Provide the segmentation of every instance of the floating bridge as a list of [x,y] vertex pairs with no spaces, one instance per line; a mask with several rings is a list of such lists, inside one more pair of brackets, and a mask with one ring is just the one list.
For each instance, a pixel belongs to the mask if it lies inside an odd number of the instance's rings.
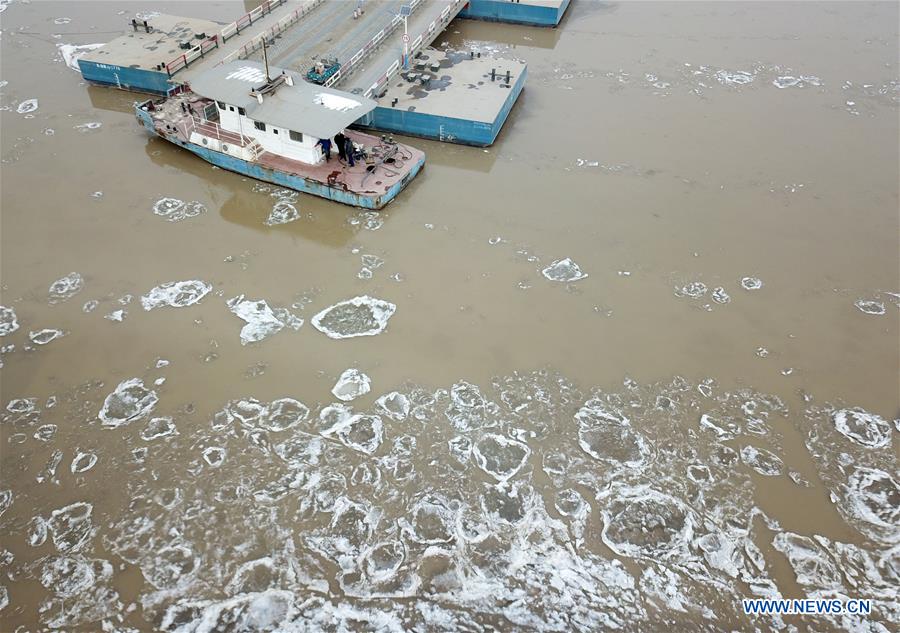
[[472,53],[444,52],[429,47],[453,19],[460,17],[538,26],[557,27],[570,0],[265,0],[260,5],[227,25],[204,19],[161,15],[144,20],[130,20],[127,33],[82,57],[78,62],[84,79],[94,83],[162,95],[176,93],[200,71],[215,65],[241,59],[262,60],[264,51],[270,63],[305,74],[318,60],[337,59],[341,68],[327,79],[326,86],[375,99],[379,106],[356,124],[362,127],[478,146],[492,145],[524,85],[528,67],[522,62],[487,58]]

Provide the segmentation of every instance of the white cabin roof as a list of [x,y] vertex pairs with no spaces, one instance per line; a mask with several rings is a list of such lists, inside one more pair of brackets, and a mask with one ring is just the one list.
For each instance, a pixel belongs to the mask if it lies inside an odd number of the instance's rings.
[[282,74],[290,75],[295,85],[281,84],[275,91],[265,95],[261,104],[256,97],[250,94],[251,90],[262,87],[266,82],[265,66],[257,62],[248,60],[239,60],[216,66],[192,79],[189,83],[192,92],[207,98],[244,108],[248,117],[256,121],[297,131],[318,138],[329,138],[375,108],[376,102],[362,96],[309,83],[298,73],[270,66],[269,75],[273,79]]

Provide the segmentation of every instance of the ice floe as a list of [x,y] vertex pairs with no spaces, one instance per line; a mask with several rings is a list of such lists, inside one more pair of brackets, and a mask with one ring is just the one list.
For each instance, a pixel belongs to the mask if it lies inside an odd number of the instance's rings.
[[173,418],[169,417],[157,417],[151,419],[146,426],[140,433],[140,437],[145,441],[151,441],[165,437],[173,436],[178,434]]
[[43,346],[58,338],[65,336],[65,332],[61,330],[46,328],[38,331],[29,331],[28,336],[32,343]]
[[380,416],[372,415],[357,414],[338,420],[333,426],[321,432],[323,436],[328,437],[336,436],[345,446],[369,455],[374,453],[382,443],[383,437],[383,424]]
[[0,336],[6,336],[16,331],[19,327],[17,316],[13,308],[0,305]]
[[82,276],[76,272],[72,272],[67,275],[53,282],[49,287],[50,302],[55,303],[65,301],[80,292],[84,286],[84,282]]
[[21,102],[17,107],[17,113],[22,114],[26,114],[34,112],[38,110],[39,104],[38,100],[33,98]]
[[199,303],[212,289],[211,284],[198,280],[187,280],[189,281],[167,282],[153,288],[145,295],[140,298],[144,310],[149,311],[161,307],[187,307]]
[[189,218],[195,217],[206,211],[205,205],[198,201],[194,201],[186,202],[177,198],[165,197],[156,201],[153,206],[153,213],[164,218],[170,222],[177,222]]
[[574,282],[586,278],[588,275],[582,271],[578,265],[570,258],[565,258],[560,260],[556,260],[542,270],[543,276],[549,280],[559,282]]
[[410,409],[410,402],[408,397],[401,393],[394,391],[379,397],[376,402],[376,405],[382,414],[396,421],[402,421],[409,415]]
[[497,434],[487,433],[474,444],[472,452],[473,458],[479,467],[498,481],[506,481],[515,475],[525,464],[531,452],[526,444]]
[[874,300],[859,299],[854,304],[857,308],[857,309],[866,314],[879,316],[886,314],[886,307],[884,303],[880,301]]
[[78,60],[90,52],[103,46],[103,43],[98,43],[94,44],[79,45],[63,44],[57,44],[57,48],[66,66],[75,71],[80,72],[80,68],[78,64]]
[[748,466],[760,474],[766,476],[776,476],[781,474],[783,470],[783,464],[780,458],[768,450],[748,445],[743,447],[740,452],[742,461]]
[[98,456],[92,452],[83,452],[76,449],[76,454],[70,465],[70,472],[73,474],[80,474],[88,471],[94,467],[98,461]]
[[879,416],[868,412],[861,408],[841,409],[833,414],[834,425],[838,432],[857,444],[870,448],[880,448],[891,444],[892,429],[890,424]]
[[284,308],[271,308],[265,300],[246,300],[242,294],[227,301],[226,303],[231,312],[246,322],[241,330],[240,337],[242,345],[258,342],[263,340],[287,327],[294,330],[299,330],[303,323],[303,319],[297,317]]
[[363,295],[333,305],[323,310],[314,316],[311,321],[314,327],[325,334],[330,338],[341,339],[362,336],[371,336],[379,334],[384,331],[389,320],[396,310],[396,305],[383,300]]
[[758,278],[754,277],[745,277],[741,279],[741,286],[746,290],[757,290],[762,288],[763,284],[762,280]]
[[280,201],[275,203],[268,217],[265,222],[265,226],[275,226],[289,223],[299,219],[300,215],[295,205],[285,201]]
[[361,396],[369,392],[371,388],[371,382],[369,377],[365,374],[354,368],[349,368],[343,372],[332,389],[334,396],[343,401],[349,401]]
[[144,417],[152,411],[159,400],[156,392],[145,387],[143,381],[137,377],[121,382],[112,393],[107,396],[100,412],[99,417],[105,427],[114,428],[128,424]]

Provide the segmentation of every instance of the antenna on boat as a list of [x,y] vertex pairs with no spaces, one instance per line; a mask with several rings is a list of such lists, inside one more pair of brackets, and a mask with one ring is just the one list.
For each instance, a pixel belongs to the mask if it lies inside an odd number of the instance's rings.
[[269,83],[271,80],[269,74],[269,69],[267,55],[266,39],[265,36],[262,39],[263,51],[264,63],[265,65],[266,83]]

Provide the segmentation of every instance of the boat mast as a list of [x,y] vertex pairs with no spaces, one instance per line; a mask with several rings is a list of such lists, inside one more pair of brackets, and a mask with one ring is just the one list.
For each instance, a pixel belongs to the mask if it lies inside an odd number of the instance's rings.
[[264,37],[262,38],[263,54],[265,67],[266,81],[267,85],[271,80],[269,74],[269,69],[267,55],[266,38]]

